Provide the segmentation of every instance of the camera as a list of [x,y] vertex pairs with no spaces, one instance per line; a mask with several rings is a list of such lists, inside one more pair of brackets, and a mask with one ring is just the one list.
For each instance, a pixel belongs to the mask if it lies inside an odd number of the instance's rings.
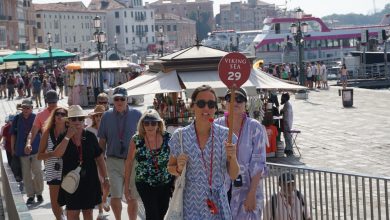
[[59,171],[61,167],[59,163],[57,161],[54,165],[54,169],[57,171]]
[[242,176],[240,174],[234,181],[233,183],[234,187],[241,187],[243,184],[242,180]]

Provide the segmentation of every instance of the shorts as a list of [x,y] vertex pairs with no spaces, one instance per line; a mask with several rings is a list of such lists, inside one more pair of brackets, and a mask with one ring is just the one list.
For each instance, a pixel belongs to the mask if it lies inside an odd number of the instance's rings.
[[[125,163],[125,159],[123,159],[112,157],[107,157],[106,162],[107,167],[108,175],[110,179],[110,188],[111,198],[121,198],[123,197],[124,189],[124,175]],[[130,184],[131,196],[134,198],[139,198],[139,195],[136,189],[135,182],[135,173],[136,161],[134,161],[131,173],[130,181],[129,186]]]
[[61,183],[62,181],[57,179],[53,179],[55,180],[47,181],[47,185],[61,185]]
[[312,79],[312,77],[307,77],[306,79],[307,81],[311,81]]
[[345,75],[341,75],[340,80],[342,82],[348,81],[347,80],[347,76]]

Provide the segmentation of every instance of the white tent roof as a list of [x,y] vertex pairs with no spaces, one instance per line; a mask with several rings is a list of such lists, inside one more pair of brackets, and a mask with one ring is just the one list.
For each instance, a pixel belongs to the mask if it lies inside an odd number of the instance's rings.
[[168,73],[158,72],[160,73],[147,73],[140,76],[128,82],[119,86],[127,89],[127,91],[129,96],[138,95],[153,94],[160,93],[179,92],[183,90],[180,86],[180,83],[178,79],[176,71],[172,71]]
[[[220,80],[219,75],[217,70],[212,71],[212,70],[208,71],[185,72],[180,72],[179,75],[185,86],[186,87],[187,95],[190,96],[195,89],[200,86],[205,85],[205,84],[210,86],[216,91],[217,95],[217,96],[221,97],[225,95],[227,88],[225,84]],[[254,84],[249,80],[241,87],[246,88],[248,95],[255,95],[256,93],[256,85]]]
[[[133,67],[136,65],[139,66],[126,60],[109,61],[103,60],[102,60],[102,69],[121,69]],[[79,63],[81,67],[81,69],[99,69],[99,61],[78,61],[74,63]]]
[[15,52],[14,50],[4,49],[0,49],[0,56],[6,56],[11,54]]
[[32,48],[28,50],[26,50],[27,53],[35,55],[36,53],[39,54],[44,53],[48,51],[49,50],[41,48],[38,48],[34,49],[36,48]]
[[252,68],[251,73],[249,80],[249,81],[253,81],[251,82],[256,85],[256,88],[261,89],[278,89],[295,90],[306,89],[308,88],[302,86],[288,83],[284,82],[281,80],[262,71],[255,69]]

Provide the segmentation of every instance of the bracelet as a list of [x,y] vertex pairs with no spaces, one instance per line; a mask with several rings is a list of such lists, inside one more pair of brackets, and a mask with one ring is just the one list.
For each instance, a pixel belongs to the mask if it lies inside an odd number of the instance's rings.
[[70,138],[66,136],[63,138],[67,141],[71,140],[70,139]]
[[109,181],[109,177],[107,175],[105,178],[104,176],[104,181]]

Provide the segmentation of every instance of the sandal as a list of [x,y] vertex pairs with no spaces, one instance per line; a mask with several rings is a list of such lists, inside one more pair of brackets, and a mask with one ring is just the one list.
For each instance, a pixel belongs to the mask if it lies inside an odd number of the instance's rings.
[[103,207],[104,211],[109,212],[110,210],[110,205],[107,200],[104,204],[103,202]]

